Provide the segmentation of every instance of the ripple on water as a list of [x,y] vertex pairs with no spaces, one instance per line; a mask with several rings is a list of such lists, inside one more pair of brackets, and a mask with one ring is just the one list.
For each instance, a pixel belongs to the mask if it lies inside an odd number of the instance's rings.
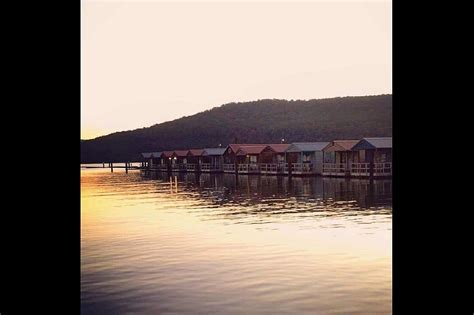
[[391,313],[391,181],[344,180],[321,178],[297,178],[245,176],[203,174],[198,177],[193,174],[179,175],[171,180],[166,176],[143,177],[138,171],[125,172],[88,169],[81,172],[81,307],[83,314],[162,313],[245,313],[260,314],[291,313],[323,314],[344,313]]

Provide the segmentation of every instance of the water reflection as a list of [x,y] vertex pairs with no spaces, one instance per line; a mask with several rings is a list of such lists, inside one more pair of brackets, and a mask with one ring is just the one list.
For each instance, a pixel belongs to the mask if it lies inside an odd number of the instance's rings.
[[176,174],[170,175],[158,173],[143,175],[145,179],[169,183],[169,192],[185,198],[190,198],[207,202],[205,207],[214,206],[219,207],[220,211],[213,211],[212,216],[226,217],[229,219],[241,217],[249,221],[249,215],[281,216],[287,214],[317,213],[324,216],[373,215],[375,211],[381,214],[391,214],[392,190],[392,181],[388,179],[371,180],[367,179],[353,179],[310,177],[293,177],[246,175],[220,174]]
[[88,314],[318,314],[387,314],[391,312],[391,195],[392,185],[390,180],[351,180],[315,177],[308,178],[222,174],[175,174],[171,176],[160,174],[146,176],[138,171],[131,171],[127,174],[122,170],[113,173],[99,169],[81,170],[81,314]]

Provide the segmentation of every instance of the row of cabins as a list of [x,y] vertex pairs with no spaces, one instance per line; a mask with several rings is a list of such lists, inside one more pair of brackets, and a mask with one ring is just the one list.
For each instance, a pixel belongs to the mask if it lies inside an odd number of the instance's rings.
[[341,177],[384,177],[392,175],[392,137],[384,138],[364,138],[360,140],[336,140],[329,142],[310,142],[286,144],[231,144],[224,148],[211,148],[184,150],[142,153],[143,159],[142,168],[150,170],[188,172],[197,172],[249,174],[298,175],[317,175]]

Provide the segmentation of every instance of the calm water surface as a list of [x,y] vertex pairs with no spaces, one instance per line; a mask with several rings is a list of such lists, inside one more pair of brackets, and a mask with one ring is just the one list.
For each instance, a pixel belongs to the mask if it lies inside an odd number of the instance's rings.
[[391,180],[353,180],[321,178],[292,178],[271,176],[190,174],[145,176],[137,171],[99,169],[81,169],[81,308],[83,314],[284,314],[390,314],[392,305],[391,232],[392,221]]

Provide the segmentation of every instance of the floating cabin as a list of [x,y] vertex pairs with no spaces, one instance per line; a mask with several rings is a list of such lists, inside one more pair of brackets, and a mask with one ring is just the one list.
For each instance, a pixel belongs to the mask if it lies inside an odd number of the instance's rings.
[[292,175],[312,175],[316,174],[321,175],[323,166],[323,153],[322,149],[327,146],[330,142],[303,142],[299,143],[291,143],[286,152],[286,160],[288,164],[284,171],[287,175],[290,171]]
[[161,164],[161,156],[162,152],[150,152],[146,153],[141,153],[142,157],[143,157],[144,161],[142,161],[142,167],[147,167],[145,168],[151,169],[157,167]]
[[352,151],[352,149],[360,140],[335,140],[330,142],[327,146],[323,148],[324,156],[323,168],[322,175],[326,176],[347,177],[351,176],[351,169],[352,163],[359,163],[359,156],[357,151]]
[[272,149],[270,162],[266,163],[265,162],[260,165],[260,169],[262,174],[284,174],[288,167],[286,161],[286,151],[290,145],[288,144],[269,144],[268,146]]
[[392,177],[392,137],[379,137],[377,138],[364,138],[357,143],[351,150],[358,152],[358,161],[351,164],[351,176],[358,177]]
[[161,161],[160,170],[165,171],[171,171],[173,163],[176,163],[176,159],[173,157],[174,151],[163,151],[161,155]]
[[141,153],[142,159],[142,169],[154,170],[168,172],[172,171],[189,172],[220,172],[240,174],[307,175],[315,175],[349,177],[390,177],[392,173],[392,137],[364,138],[360,140],[336,140],[329,142],[304,142],[288,144],[231,144],[226,147],[156,152]]
[[[235,173],[237,168],[237,163],[236,154],[240,147],[245,145],[247,144],[229,144],[226,149],[223,156],[223,171],[226,173]],[[253,145],[255,144],[251,144],[249,145]]]
[[270,163],[272,159],[272,155],[276,152],[269,146],[264,144],[259,145],[245,145],[240,147],[236,153],[236,158],[238,170],[238,174],[260,174],[260,165],[263,163]]
[[188,151],[187,158],[187,162],[186,167],[187,171],[192,172],[200,172],[200,166],[202,162],[202,158],[204,151],[204,149],[191,149]]
[[202,155],[201,172],[222,172],[223,170],[223,156],[226,150],[226,148],[205,148],[203,153]]
[[289,146],[289,144],[230,144],[226,149],[224,156],[224,160],[223,169],[225,173],[235,173],[237,172],[243,174],[283,174],[286,161],[285,160],[285,151]]
[[184,172],[187,170],[186,167],[189,150],[175,150],[172,155],[172,171],[177,171]]

